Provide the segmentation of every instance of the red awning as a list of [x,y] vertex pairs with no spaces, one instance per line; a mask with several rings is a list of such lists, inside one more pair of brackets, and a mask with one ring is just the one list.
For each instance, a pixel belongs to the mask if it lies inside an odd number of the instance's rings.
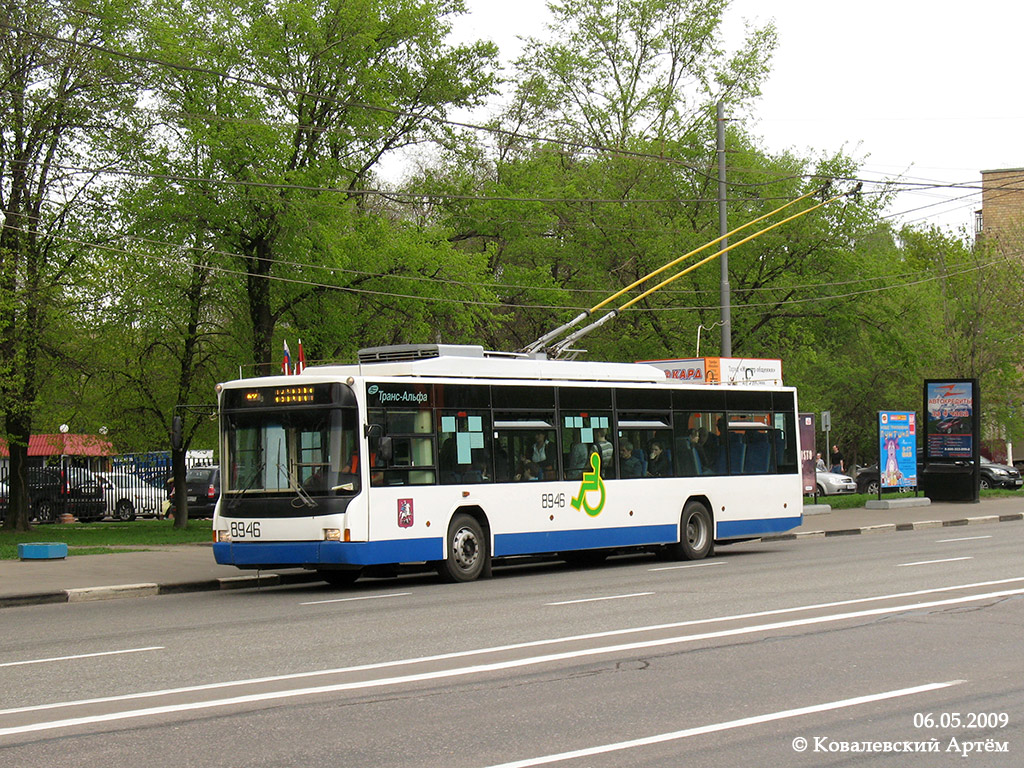
[[[93,457],[110,456],[115,453],[112,445],[109,441],[98,435],[57,433],[51,434],[31,435],[29,439],[28,455],[31,457],[68,456]],[[9,457],[8,447],[5,440],[0,439],[0,456]]]

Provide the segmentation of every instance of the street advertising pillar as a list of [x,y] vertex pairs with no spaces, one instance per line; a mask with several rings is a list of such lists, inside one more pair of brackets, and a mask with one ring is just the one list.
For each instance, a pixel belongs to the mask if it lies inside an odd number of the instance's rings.
[[928,497],[936,501],[955,501],[980,502],[980,391],[977,379],[925,380],[923,393],[924,407],[924,464],[921,474],[921,488]]
[[815,413],[799,413],[799,432],[801,455],[802,485],[804,495],[814,494],[817,503],[817,496],[815,430]]

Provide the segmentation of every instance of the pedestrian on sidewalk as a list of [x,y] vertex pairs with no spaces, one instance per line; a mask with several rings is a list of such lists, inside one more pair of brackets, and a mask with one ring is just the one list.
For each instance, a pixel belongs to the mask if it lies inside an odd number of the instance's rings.
[[832,472],[837,473],[845,473],[844,464],[844,457],[837,445],[833,445],[830,457],[831,461]]

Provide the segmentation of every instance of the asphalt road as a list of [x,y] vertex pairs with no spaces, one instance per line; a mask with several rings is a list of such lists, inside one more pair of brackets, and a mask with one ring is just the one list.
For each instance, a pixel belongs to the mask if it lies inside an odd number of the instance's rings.
[[1024,561],[1024,523],[1005,523],[884,535],[752,543],[720,548],[715,559],[688,564],[633,557],[588,570],[553,564],[501,570],[494,579],[461,585],[440,585],[433,576],[369,580],[343,592],[318,585],[5,609],[0,628],[0,762],[20,766],[454,766],[536,765],[593,766],[1017,766],[1024,760]]

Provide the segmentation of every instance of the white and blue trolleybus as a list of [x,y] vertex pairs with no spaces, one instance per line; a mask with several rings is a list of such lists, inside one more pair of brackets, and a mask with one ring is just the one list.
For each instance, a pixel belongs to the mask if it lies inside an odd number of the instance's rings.
[[356,365],[307,367],[301,374],[237,380],[218,385],[223,490],[213,520],[215,560],[245,569],[305,567],[332,584],[350,583],[371,565],[429,563],[448,581],[468,581],[489,573],[493,559],[543,554],[594,562],[613,551],[639,548],[686,560],[711,556],[716,542],[736,541],[791,529],[801,524],[802,499],[795,390],[790,387],[692,383],[671,379],[653,365],[549,360],[542,355],[488,352],[480,347],[437,344],[362,349]]

